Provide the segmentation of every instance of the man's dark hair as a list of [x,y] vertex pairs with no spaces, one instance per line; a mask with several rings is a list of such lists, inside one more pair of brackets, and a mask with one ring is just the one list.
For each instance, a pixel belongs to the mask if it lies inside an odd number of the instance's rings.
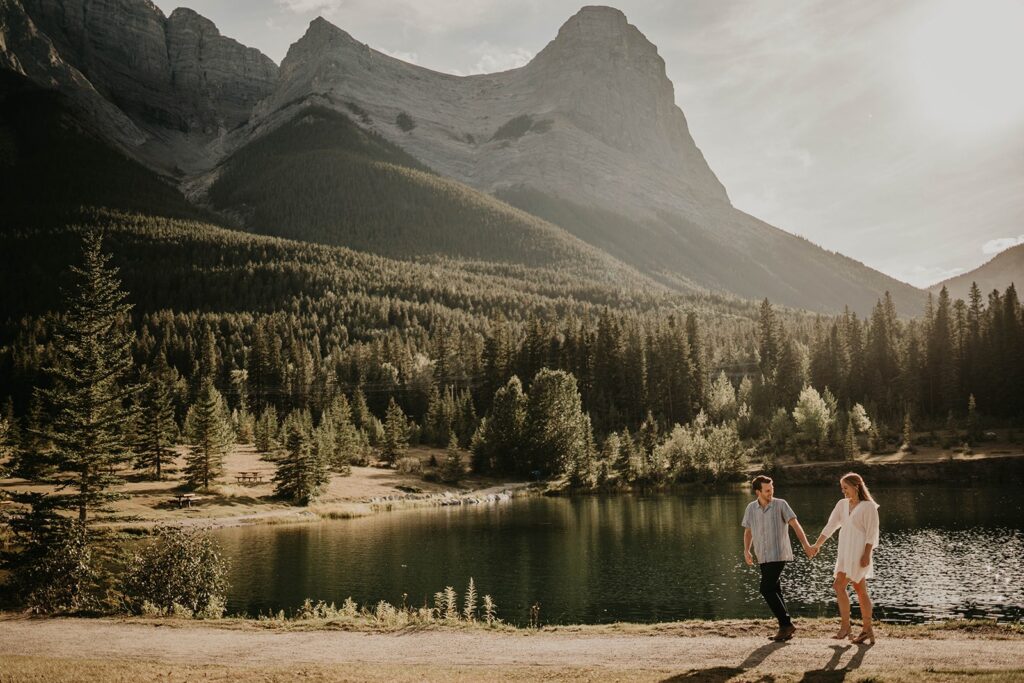
[[761,488],[762,484],[767,483],[772,483],[773,480],[769,477],[765,475],[758,475],[751,481],[751,489],[753,494],[756,495]]

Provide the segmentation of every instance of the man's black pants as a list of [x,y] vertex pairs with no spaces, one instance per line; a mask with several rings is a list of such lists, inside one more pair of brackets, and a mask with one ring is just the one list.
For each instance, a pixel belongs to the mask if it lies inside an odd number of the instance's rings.
[[780,628],[788,627],[792,622],[785,603],[780,580],[781,574],[787,562],[780,561],[776,562],[760,563],[761,577],[760,592],[778,621]]

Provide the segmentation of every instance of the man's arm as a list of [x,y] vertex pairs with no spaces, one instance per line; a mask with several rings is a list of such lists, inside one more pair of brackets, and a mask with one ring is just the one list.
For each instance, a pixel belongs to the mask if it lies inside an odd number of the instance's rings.
[[815,554],[807,538],[805,533],[796,517],[793,517],[788,523],[794,530],[807,556],[811,558]]
[[751,529],[748,527],[744,529],[743,539],[744,547],[744,557],[747,564],[752,566],[753,562],[753,558],[750,550],[752,542],[752,534]]

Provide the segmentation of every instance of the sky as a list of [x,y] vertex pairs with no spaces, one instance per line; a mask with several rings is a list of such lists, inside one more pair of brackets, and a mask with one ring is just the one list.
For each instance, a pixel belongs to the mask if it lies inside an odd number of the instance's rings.
[[[618,0],[614,4],[660,51],[695,140],[737,208],[904,281],[922,287],[975,268],[1005,248],[1024,242],[1024,59],[1024,4],[1018,0],[842,0]],[[260,50],[279,63],[313,18],[321,16],[377,50],[434,70],[460,75],[505,70],[523,65],[554,38],[560,25],[582,6],[566,0],[156,0],[165,13],[186,5],[215,22],[221,33]]]

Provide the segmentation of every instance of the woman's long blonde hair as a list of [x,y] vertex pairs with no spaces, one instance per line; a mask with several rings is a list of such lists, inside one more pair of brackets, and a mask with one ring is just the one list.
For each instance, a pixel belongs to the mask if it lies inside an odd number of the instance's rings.
[[863,479],[859,474],[852,472],[848,472],[842,476],[840,481],[849,485],[854,486],[857,490],[859,499],[875,502],[870,493]]

